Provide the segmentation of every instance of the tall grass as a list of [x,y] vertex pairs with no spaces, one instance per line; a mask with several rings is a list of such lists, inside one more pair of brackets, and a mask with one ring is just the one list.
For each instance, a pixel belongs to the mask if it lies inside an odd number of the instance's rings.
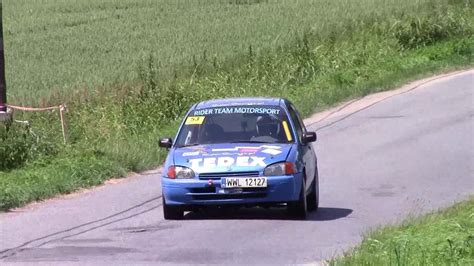
[[[45,0],[41,2],[9,1],[4,9],[12,10],[6,22],[10,37],[6,36],[9,72],[10,99],[15,103],[68,104],[69,142],[67,146],[55,145],[61,141],[59,124],[54,114],[16,114],[16,118],[34,121],[28,131],[40,136],[42,150],[35,152],[34,142],[28,143],[17,163],[0,170],[0,209],[6,209],[79,187],[99,183],[109,175],[120,175],[130,170],[136,171],[160,164],[164,154],[158,147],[158,135],[173,136],[180,118],[192,103],[210,98],[238,96],[273,96],[290,98],[305,115],[336,102],[392,87],[397,83],[427,72],[456,66],[473,65],[474,40],[473,11],[469,1],[454,0],[384,1],[365,0],[357,1],[300,0],[296,1],[203,1],[147,1],[88,1]],[[12,136],[6,136],[0,146],[16,142]],[[108,16],[119,15],[118,19]]]

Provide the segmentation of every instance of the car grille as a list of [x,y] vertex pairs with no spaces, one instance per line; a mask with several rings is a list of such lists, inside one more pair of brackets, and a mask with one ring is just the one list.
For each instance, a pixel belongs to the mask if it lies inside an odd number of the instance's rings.
[[239,199],[258,198],[262,198],[266,197],[266,194],[263,194],[248,193],[244,194],[212,194],[214,195],[209,194],[197,195],[193,195],[193,199],[198,200],[215,200],[234,199]]
[[219,180],[224,177],[257,177],[259,176],[259,172],[257,171],[251,171],[247,172],[233,172],[213,173],[203,173],[199,174],[199,179],[203,179],[207,180],[211,179],[212,180]]
[[189,189],[190,193],[188,195],[192,196],[194,200],[210,200],[233,199],[257,198],[265,197],[267,192],[267,188],[242,188],[242,193],[234,193],[224,194],[216,193],[216,187],[202,187],[200,188],[195,188]]
[[199,188],[193,188],[189,189],[191,193],[195,194],[200,193],[214,193],[216,192],[216,188],[214,187],[203,187]]

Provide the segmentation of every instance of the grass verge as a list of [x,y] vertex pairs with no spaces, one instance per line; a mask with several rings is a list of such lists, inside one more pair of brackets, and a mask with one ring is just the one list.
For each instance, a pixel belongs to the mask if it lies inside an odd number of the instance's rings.
[[473,65],[474,43],[474,12],[470,5],[465,5],[465,1],[439,1],[422,1],[423,5],[413,10],[410,3],[388,15],[382,12],[343,20],[332,32],[307,31],[285,44],[261,50],[257,56],[249,45],[248,53],[235,56],[224,62],[212,60],[205,56],[197,58],[190,66],[170,78],[164,78],[169,69],[164,69],[156,55],[151,52],[137,71],[138,82],[133,85],[122,83],[105,85],[70,93],[66,96],[51,95],[44,104],[69,103],[69,143],[66,147],[58,143],[62,143],[57,113],[41,114],[16,113],[15,118],[33,121],[31,126],[16,125],[8,131],[0,129],[0,157],[5,158],[0,166],[0,210],[6,210],[62,193],[67,193],[80,188],[98,184],[113,176],[123,176],[125,172],[141,170],[159,165],[164,157],[164,152],[159,149],[157,140],[159,136],[173,136],[179,121],[189,106],[195,102],[211,98],[241,96],[273,96],[289,98],[306,115],[344,100],[395,87],[404,82],[421,76]]
[[448,209],[427,215],[421,218],[409,219],[401,225],[385,227],[368,234],[358,247],[347,253],[343,257],[332,260],[329,265],[474,265],[474,198],[466,202],[460,203]]

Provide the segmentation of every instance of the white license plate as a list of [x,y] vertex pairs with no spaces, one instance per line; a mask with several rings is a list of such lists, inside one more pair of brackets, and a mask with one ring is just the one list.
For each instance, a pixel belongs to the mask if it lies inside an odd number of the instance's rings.
[[224,188],[242,188],[263,187],[267,187],[267,178],[265,177],[241,177],[237,178],[222,178],[221,181],[221,186]]

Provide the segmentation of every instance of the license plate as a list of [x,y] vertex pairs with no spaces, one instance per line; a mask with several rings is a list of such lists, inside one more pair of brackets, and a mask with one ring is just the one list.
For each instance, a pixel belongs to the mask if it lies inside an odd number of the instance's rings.
[[246,178],[222,178],[221,181],[221,186],[225,188],[234,188],[234,187],[238,188],[242,188],[263,187],[267,187],[267,178],[265,177],[248,177]]

